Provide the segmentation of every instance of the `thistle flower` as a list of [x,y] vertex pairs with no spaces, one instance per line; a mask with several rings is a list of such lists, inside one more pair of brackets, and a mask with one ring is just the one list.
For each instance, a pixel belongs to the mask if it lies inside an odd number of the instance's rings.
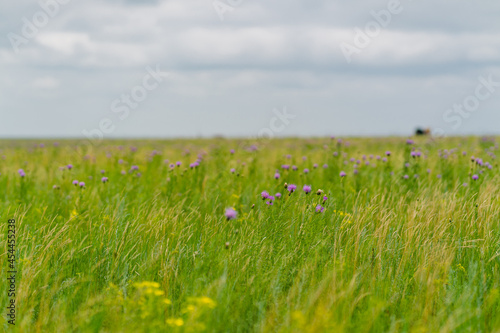
[[315,207],[317,213],[323,213],[325,209],[325,208],[320,205],[317,205],[316,208]]
[[479,179],[479,176],[476,174],[475,173],[472,177],[473,180],[475,181]]
[[316,168],[314,169],[318,168],[318,164],[316,162],[313,166],[313,168]]
[[261,191],[261,196],[263,200],[267,199],[269,197],[269,193],[267,191],[263,191],[262,193]]
[[68,164],[67,167],[70,171],[73,167],[73,165],[72,164]]
[[328,199],[328,197],[326,196],[323,197],[323,202],[326,202]]
[[320,195],[324,193],[324,191],[320,189],[318,189],[316,193],[318,195]]
[[19,169],[18,172],[20,176],[20,177],[24,178],[26,175],[23,169]]
[[297,171],[298,169],[298,167],[294,165],[293,164],[292,169],[293,171]]
[[274,176],[275,179],[279,179],[280,177],[280,175],[277,171]]
[[413,145],[414,143],[414,141],[410,139],[409,139],[405,142],[409,145]]
[[309,173],[309,169],[305,168],[307,169],[304,169],[304,174],[308,174]]
[[275,195],[276,198],[280,199],[282,196],[283,195],[279,192],[278,191]]
[[405,174],[403,177],[405,179],[409,179],[409,176]]
[[233,167],[232,169],[231,167],[230,172],[234,174],[235,173],[235,169]]
[[76,186],[79,184],[79,181],[77,180],[75,180],[71,183]]
[[136,165],[132,165],[131,167],[131,171],[139,170],[139,167]]
[[290,166],[286,164],[284,164],[283,166],[282,164],[282,169],[287,170],[289,170]]
[[296,190],[297,186],[293,184],[291,184],[287,186],[288,191],[291,193],[292,193]]
[[339,175],[341,176],[339,177],[345,177],[346,175],[347,174],[343,171],[341,171]]
[[325,169],[329,168],[328,167],[328,164],[324,164],[323,167]]
[[230,208],[227,208],[225,211],[225,216],[228,221],[231,220],[236,219],[237,215],[237,213],[234,209]]
[[308,194],[310,193],[312,189],[311,186],[308,185],[304,185],[303,187],[303,191],[307,194]]
[[82,188],[85,187],[85,183],[84,182],[80,182],[78,185]]
[[233,150],[232,148],[230,151],[230,154],[234,154],[235,152],[234,148]]
[[108,182],[108,177],[102,177],[101,181],[104,183]]
[[177,161],[176,163],[177,167],[180,167],[182,163],[181,161]]
[[389,151],[387,151],[385,152],[386,156],[390,156],[391,154],[391,152]]

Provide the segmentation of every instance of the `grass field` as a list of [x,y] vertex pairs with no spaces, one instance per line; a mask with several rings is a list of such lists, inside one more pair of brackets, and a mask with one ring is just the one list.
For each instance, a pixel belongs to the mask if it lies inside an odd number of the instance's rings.
[[[351,139],[284,139],[253,143],[240,140],[108,141],[97,147],[75,141],[0,141],[0,212],[2,232],[0,299],[4,330],[22,332],[448,332],[500,332],[500,175],[497,163],[498,138],[446,138],[435,142],[427,138],[414,138],[414,144],[403,138]],[[8,219],[16,219],[16,326],[8,324]]]

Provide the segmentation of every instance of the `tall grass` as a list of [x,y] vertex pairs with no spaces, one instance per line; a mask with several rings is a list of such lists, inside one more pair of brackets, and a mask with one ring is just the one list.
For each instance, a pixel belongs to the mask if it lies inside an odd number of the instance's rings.
[[[276,139],[256,149],[245,149],[252,143],[235,140],[109,141],[96,148],[77,141],[62,142],[58,147],[47,141],[44,148],[31,141],[0,141],[0,215],[2,222],[2,277],[7,277],[7,219],[15,217],[17,230],[17,326],[2,323],[5,330],[23,332],[171,332],[491,332],[500,332],[500,175],[495,157],[499,146],[493,141],[470,137],[446,139],[436,142],[421,138],[412,146],[400,138],[351,139],[349,144],[329,139]],[[261,197],[261,191],[284,194],[270,206]],[[8,303],[6,278],[0,280],[0,305]],[[235,220],[227,220],[223,214],[231,206],[239,213]],[[297,191],[289,195],[283,184],[297,184]],[[281,169],[282,164],[297,165],[298,171]],[[188,168],[199,156],[202,160],[198,168]],[[413,148],[422,152],[421,158],[409,155]],[[305,195],[302,187],[311,184],[313,192]],[[85,189],[72,184],[72,180],[84,181]],[[360,161],[357,175],[351,158]],[[471,156],[483,159],[483,166],[471,160]],[[326,208],[323,213],[315,212],[318,203]],[[17,174],[20,167],[26,172],[25,178]],[[329,199],[315,193],[320,188]],[[101,176],[109,177],[109,182],[101,183]],[[181,167],[168,166],[182,160]],[[277,169],[281,179],[273,178]],[[392,152],[383,163],[386,151]]]

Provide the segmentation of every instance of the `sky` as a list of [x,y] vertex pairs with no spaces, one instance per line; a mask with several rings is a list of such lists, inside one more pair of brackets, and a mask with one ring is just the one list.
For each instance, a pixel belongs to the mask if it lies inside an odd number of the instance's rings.
[[449,136],[471,134],[479,135],[500,134],[500,1],[451,1],[381,0],[354,1],[338,0],[84,0],[9,1],[0,2],[0,137],[87,137],[93,140],[123,137],[235,137],[410,135],[418,127],[430,127],[436,135]]

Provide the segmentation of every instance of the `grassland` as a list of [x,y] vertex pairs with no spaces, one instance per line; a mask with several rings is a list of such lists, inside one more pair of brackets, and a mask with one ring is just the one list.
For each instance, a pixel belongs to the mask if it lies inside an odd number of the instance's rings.
[[[469,138],[441,139],[415,138],[413,145],[402,138],[354,139],[287,139],[253,143],[240,140],[106,141],[98,147],[75,141],[35,141],[0,141],[0,214],[2,230],[0,302],[4,319],[7,312],[7,219],[16,219],[16,327],[4,320],[0,327],[11,332],[428,332],[500,332],[500,175],[497,161],[498,139]],[[226,217],[228,207],[234,209],[237,218]],[[305,194],[303,185],[311,185],[311,193]],[[263,190],[275,198],[262,199]],[[298,188],[290,193],[292,183]]]

